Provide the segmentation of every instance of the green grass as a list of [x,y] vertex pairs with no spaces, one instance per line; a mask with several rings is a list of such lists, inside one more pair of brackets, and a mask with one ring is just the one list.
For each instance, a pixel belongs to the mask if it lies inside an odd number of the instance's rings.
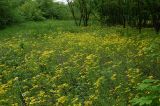
[[157,36],[153,29],[143,29],[141,34],[139,34],[138,30],[135,28],[127,28],[123,29],[122,26],[112,27],[103,27],[99,25],[96,25],[93,23],[89,25],[91,26],[87,27],[81,27],[75,26],[74,21],[70,20],[71,21],[67,20],[62,21],[56,20],[46,20],[48,21],[34,22],[29,22],[23,23],[16,25],[10,26],[12,27],[7,27],[6,29],[0,30],[0,38],[3,38],[12,36],[16,36],[33,37],[42,36],[45,34],[55,35],[55,36],[59,34],[60,33],[89,33],[93,35],[103,36],[110,35],[114,33],[114,34],[118,34],[124,36],[143,36],[148,37],[152,35],[153,36]]
[[[159,80],[160,76],[160,36],[156,34],[152,29],[144,29],[140,35],[137,30],[132,28],[128,28],[124,29],[120,26],[114,27],[103,27],[96,25],[85,27],[79,27],[75,26],[73,21],[65,21],[49,20],[42,22],[29,22],[12,26],[0,31],[0,98],[0,106],[20,106],[25,102],[26,105],[33,106],[67,106],[71,105],[78,106],[126,106],[131,104],[131,100],[140,95],[148,95],[148,92],[140,93],[136,89],[137,85],[146,78]],[[150,99],[148,102],[154,106],[154,102],[153,104]],[[153,99],[157,100],[158,96]],[[156,105],[160,105],[159,101]],[[153,91],[151,94],[155,94]]]
[[[16,25],[14,25],[5,29],[0,31],[0,33],[1,31],[0,36],[4,37],[3,36],[7,37],[5,36],[15,36],[19,35],[24,36],[31,36],[29,37],[36,35],[51,34],[55,33],[56,32],[57,32],[63,28],[64,28],[64,26],[70,26],[71,28],[72,30],[72,28],[76,29],[73,23],[73,21],[63,21],[51,20],[47,20],[49,21],[35,22],[29,22],[23,23]],[[65,28],[67,31],[67,27]],[[74,27],[71,27],[72,26]]]

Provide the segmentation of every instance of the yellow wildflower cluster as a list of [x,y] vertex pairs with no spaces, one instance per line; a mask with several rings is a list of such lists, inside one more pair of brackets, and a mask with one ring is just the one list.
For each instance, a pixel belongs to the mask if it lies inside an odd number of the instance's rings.
[[[62,32],[57,34],[61,36],[54,37],[50,35],[45,34],[45,35],[36,39],[34,38],[30,38],[16,37],[8,39],[5,39],[0,42],[0,80],[0,106],[6,105],[7,106],[19,106],[23,103],[30,106],[103,106],[126,106],[132,105],[128,102],[135,96],[136,92],[135,91],[137,84],[141,82],[146,77],[150,79],[156,78],[160,77],[159,71],[160,67],[160,45],[159,47],[160,37],[144,39],[140,37],[135,36],[129,37],[121,36],[116,33],[112,33],[103,37],[95,34],[85,33],[79,33],[75,34],[71,33],[62,33]],[[101,32],[102,28],[97,30]]]

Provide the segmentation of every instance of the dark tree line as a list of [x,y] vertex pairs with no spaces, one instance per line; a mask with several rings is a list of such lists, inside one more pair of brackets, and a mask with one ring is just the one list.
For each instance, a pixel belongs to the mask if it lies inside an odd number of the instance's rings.
[[117,25],[121,25],[125,28],[126,26],[137,27],[141,33],[142,28],[147,27],[153,27],[157,33],[159,32],[160,28],[160,0],[65,0],[68,2],[68,6],[63,4],[59,4],[52,1],[54,0],[0,0],[0,27],[2,27],[13,23],[17,23],[17,22],[26,20],[33,21],[39,21],[47,19],[55,18],[56,19],[65,19],[62,17],[66,17],[69,14],[68,9],[72,15],[72,19],[74,19],[77,26],[83,25],[84,26],[88,26],[89,20],[90,18],[100,21],[101,24],[111,26]]
[[[88,21],[90,17],[90,15],[97,16],[98,16],[98,20],[103,24],[105,24],[109,26],[118,25],[123,25],[124,29],[127,26],[136,27],[139,29],[139,33],[143,27],[153,27],[157,33],[159,32],[160,28],[160,0],[67,0],[69,6],[76,23],[76,25],[80,25],[82,24],[80,23],[84,23],[84,27],[88,25]],[[76,16],[77,10],[78,8],[80,16],[79,14],[77,18]],[[77,21],[79,21],[79,24],[78,23]]]
[[17,12],[14,12],[17,10],[17,6],[22,2],[19,0],[15,1],[17,0],[8,1],[10,0],[0,0],[0,28],[5,25],[11,24],[12,23],[17,22],[17,21],[20,16]]
[[141,33],[142,26],[143,27],[147,27],[152,26],[155,28],[156,32],[159,32],[160,28],[160,0],[95,0],[96,5],[97,4],[100,3],[98,6],[96,11],[97,11],[101,19],[101,21],[103,24],[114,25],[123,25],[124,29],[126,26],[126,24],[133,27],[137,27]]
[[[124,29],[126,26],[126,24],[133,27],[137,27],[139,29],[139,33],[143,27],[151,27],[153,26],[157,33],[159,32],[160,28],[160,0],[111,0],[100,0],[100,1],[103,1],[99,4],[100,8],[96,7],[98,8],[97,11],[99,15],[101,18],[103,24],[114,25],[123,25]],[[99,0],[98,1],[95,3],[99,2]]]

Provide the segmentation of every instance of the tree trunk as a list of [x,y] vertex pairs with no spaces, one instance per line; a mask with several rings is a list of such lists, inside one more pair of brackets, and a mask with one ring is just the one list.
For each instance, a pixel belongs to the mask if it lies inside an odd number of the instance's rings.
[[69,7],[73,17],[74,21],[75,21],[75,25],[78,26],[78,24],[75,14],[72,4],[72,2],[68,0],[67,0],[68,4]]

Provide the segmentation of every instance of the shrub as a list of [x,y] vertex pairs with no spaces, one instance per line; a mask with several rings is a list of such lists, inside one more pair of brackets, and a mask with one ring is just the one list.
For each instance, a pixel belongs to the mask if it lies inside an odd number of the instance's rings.
[[19,3],[18,0],[16,3],[14,0],[10,1],[6,0],[1,0],[0,3],[0,28],[1,28],[7,25],[11,25],[10,24],[18,22],[22,20],[22,18],[19,13],[17,7]]
[[38,21],[46,19],[43,17],[43,12],[39,9],[38,4],[37,2],[33,1],[27,1],[19,8],[21,12],[21,15],[25,17],[26,21],[27,20],[33,21],[31,20]]
[[139,92],[136,96],[131,102],[134,104],[132,105],[138,105],[143,106],[147,105],[152,106],[159,106],[160,104],[160,80],[148,79],[145,80],[141,83],[138,85],[137,89]]
[[36,0],[37,3],[39,8],[43,13],[43,16],[48,19],[53,18],[57,19],[61,19],[68,18],[68,14],[71,13],[66,10],[68,10],[68,6],[66,5],[54,2],[52,1],[54,0]]

